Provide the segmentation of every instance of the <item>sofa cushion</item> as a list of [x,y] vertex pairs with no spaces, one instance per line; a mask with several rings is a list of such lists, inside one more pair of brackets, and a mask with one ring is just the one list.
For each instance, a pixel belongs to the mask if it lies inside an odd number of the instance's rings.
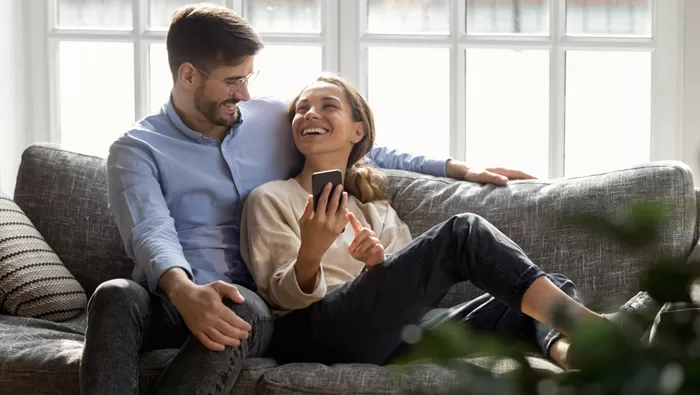
[[78,315],[84,312],[87,302],[84,290],[64,265],[23,212],[10,198],[0,192],[0,304],[3,310],[14,315],[41,318],[53,321],[62,321]]
[[126,256],[117,228],[108,209],[106,172],[104,159],[62,150],[57,145],[39,144],[28,147],[23,153],[16,185],[14,200],[24,211],[70,271],[81,284],[89,297],[100,283],[113,278],[130,278],[134,262]]
[[[449,367],[433,364],[418,364],[407,367],[403,370],[396,370],[396,366],[383,367],[363,364],[339,364],[330,366],[308,363],[288,364],[269,370],[263,376],[257,392],[264,395],[299,394],[429,394],[454,393],[456,383],[466,378],[468,372],[475,371],[484,373],[486,368],[498,376],[509,374],[517,368],[517,364],[512,360],[482,357],[460,360]],[[544,375],[560,373],[562,369],[543,359],[528,356],[528,361],[534,370]],[[492,393],[505,393],[509,391],[494,388]]]
[[[85,314],[65,322],[56,323],[38,319],[0,315],[0,395],[32,394],[41,395],[79,395],[79,363],[83,347],[85,324]],[[160,350],[144,353],[139,359],[139,393],[148,393],[165,366],[178,350]],[[260,378],[266,369],[276,366],[274,360],[261,358],[246,361],[232,394],[240,395],[254,393]]]
[[[669,217],[658,229],[658,251],[666,257],[682,260],[687,258],[694,243],[698,211],[691,170],[685,164],[677,162],[658,162],[585,177],[550,180],[515,181],[501,187],[425,177],[418,174],[389,170],[390,197],[399,215],[408,225],[416,237],[437,222],[463,212],[476,213],[487,219],[518,244],[534,262],[548,272],[556,272],[564,274],[576,283],[586,303],[598,307],[620,304],[638,291],[638,280],[648,257],[648,250],[632,251],[604,235],[570,225],[563,218],[577,214],[603,216],[611,220],[624,216],[631,203],[656,202],[668,204],[670,208]],[[444,306],[453,305],[478,295],[482,292],[467,283],[453,288],[443,302]]]

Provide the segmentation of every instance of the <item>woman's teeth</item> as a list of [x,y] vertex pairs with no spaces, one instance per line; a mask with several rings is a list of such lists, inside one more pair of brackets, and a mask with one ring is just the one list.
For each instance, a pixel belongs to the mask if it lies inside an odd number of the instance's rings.
[[322,135],[328,133],[328,130],[320,128],[311,128],[303,130],[302,135],[302,136],[313,135]]

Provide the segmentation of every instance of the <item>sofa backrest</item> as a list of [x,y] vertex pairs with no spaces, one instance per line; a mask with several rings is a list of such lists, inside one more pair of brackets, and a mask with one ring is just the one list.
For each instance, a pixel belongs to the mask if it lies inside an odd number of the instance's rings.
[[[659,229],[659,250],[666,256],[681,259],[688,256],[692,247],[697,241],[697,200],[690,169],[681,163],[656,163],[593,176],[558,180],[513,182],[505,187],[485,186],[397,171],[386,171],[390,179],[390,193],[395,209],[416,236],[435,224],[457,213],[474,212],[486,218],[519,244],[533,261],[548,271],[563,273],[576,282],[587,303],[598,305],[613,303],[637,293],[639,275],[648,257],[645,252],[632,252],[607,237],[571,226],[563,221],[564,216],[574,214],[593,214],[614,218],[624,215],[630,203],[646,201],[666,202],[671,206],[670,218]],[[89,295],[102,282],[112,278],[132,276],[133,262],[126,255],[118,232],[107,205],[107,185],[104,159],[70,152],[53,145],[38,144],[29,147],[23,154],[17,181],[14,200],[25,212]],[[467,283],[454,288],[443,303],[449,305],[482,293]]]
[[[587,304],[602,308],[621,303],[639,291],[639,277],[655,252],[670,259],[686,260],[698,240],[698,205],[700,194],[694,189],[692,173],[688,166],[679,162],[657,162],[595,175],[546,181],[538,180],[511,182],[508,186],[500,187],[424,177],[413,173],[391,171],[390,189],[394,207],[416,237],[437,222],[461,212],[476,213],[487,219],[520,246],[532,260],[546,271],[562,273],[576,283]],[[565,219],[574,215],[601,216],[612,220],[625,218],[631,203],[656,202],[666,204],[670,209],[668,217],[657,229],[658,244],[647,249],[634,251],[602,233],[571,225]],[[442,304],[448,306],[478,295],[482,292],[469,284],[461,284],[450,292]]]
[[25,212],[69,270],[81,284],[89,296],[101,282],[114,278],[130,278],[134,262],[126,255],[115,223],[108,208],[105,159],[62,150],[56,145],[38,144],[29,147],[23,152],[15,189],[14,200]]

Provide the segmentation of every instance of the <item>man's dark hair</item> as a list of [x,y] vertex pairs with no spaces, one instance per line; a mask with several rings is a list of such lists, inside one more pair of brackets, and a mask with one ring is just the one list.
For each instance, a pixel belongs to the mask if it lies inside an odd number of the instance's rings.
[[239,65],[246,57],[256,55],[263,47],[263,42],[257,33],[248,22],[232,10],[222,6],[200,4],[186,6],[179,9],[174,13],[166,39],[169,64],[174,81],[180,67],[184,62],[189,62],[206,72],[210,72],[219,65]]

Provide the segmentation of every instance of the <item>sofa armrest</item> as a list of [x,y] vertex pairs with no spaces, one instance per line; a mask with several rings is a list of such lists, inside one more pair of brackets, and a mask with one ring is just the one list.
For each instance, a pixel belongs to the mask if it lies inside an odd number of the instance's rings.
[[[649,259],[648,251],[633,251],[604,235],[573,226],[565,220],[566,216],[587,214],[616,219],[624,215],[631,204],[639,202],[657,202],[667,204],[670,209],[668,218],[659,226],[657,250],[664,256],[675,259],[687,259],[695,243],[698,218],[698,197],[693,185],[692,172],[688,166],[679,162],[657,162],[595,175],[549,180],[514,181],[503,187],[476,184],[397,171],[387,171],[389,178],[389,194],[399,215],[410,227],[415,237],[433,225],[459,213],[472,212],[486,218],[522,247],[529,257],[547,272],[556,272],[564,274],[576,283],[586,303],[598,307],[619,303],[637,293],[639,275]],[[451,291],[442,305],[450,305],[473,298],[482,292],[466,283]]]

